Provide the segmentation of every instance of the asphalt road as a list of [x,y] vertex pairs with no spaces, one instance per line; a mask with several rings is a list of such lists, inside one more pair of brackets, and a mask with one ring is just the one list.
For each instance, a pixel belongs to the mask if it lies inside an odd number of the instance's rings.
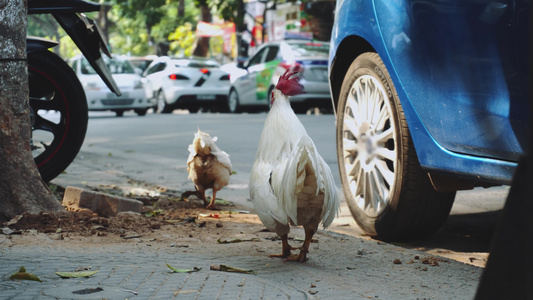
[[[83,146],[72,167],[52,182],[64,185],[124,185],[133,181],[140,181],[181,190],[194,190],[193,184],[187,179],[186,164],[188,153],[187,148],[198,128],[218,138],[217,145],[229,154],[235,172],[229,185],[216,195],[252,208],[252,204],[248,199],[248,179],[265,119],[267,113],[249,114],[216,114],[206,113],[192,114],[178,112],[167,115],[149,114],[141,118],[135,114],[126,112],[124,117],[118,118],[112,112],[91,112],[87,135]],[[508,191],[508,187],[498,187],[487,189],[477,189],[458,193],[451,215],[442,230],[429,239],[402,245],[407,248],[420,250],[454,259],[479,266],[484,266],[488,255],[491,238]],[[340,185],[336,154],[334,115],[298,115],[314,142],[319,152],[332,169],[336,181]],[[330,228],[333,231],[367,239],[353,220],[346,206],[344,204],[341,213]],[[77,170],[74,165],[84,165],[92,170],[91,172]],[[102,182],[103,175],[114,175],[106,178],[106,182]],[[77,172],[86,172],[75,176],[70,176]]]

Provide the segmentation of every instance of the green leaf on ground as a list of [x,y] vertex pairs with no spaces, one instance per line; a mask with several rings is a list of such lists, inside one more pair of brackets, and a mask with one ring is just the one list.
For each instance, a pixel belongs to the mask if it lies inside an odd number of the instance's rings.
[[171,273],[188,273],[197,272],[201,270],[201,268],[195,267],[191,269],[181,269],[175,268],[171,266],[167,263],[166,262],[167,267],[173,272]]
[[74,278],[89,277],[99,272],[98,270],[94,271],[90,271],[72,272],[56,272],[56,276],[57,275],[63,278]]

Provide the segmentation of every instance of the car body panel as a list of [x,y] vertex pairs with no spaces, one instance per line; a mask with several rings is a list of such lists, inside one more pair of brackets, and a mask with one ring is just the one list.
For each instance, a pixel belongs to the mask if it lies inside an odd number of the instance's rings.
[[[335,61],[343,61],[344,45],[352,37],[362,38],[381,56],[392,78],[401,101],[421,165],[429,171],[495,183],[510,183],[518,159],[524,152],[528,121],[529,104],[527,86],[528,75],[527,64],[528,43],[527,24],[528,3],[524,1],[508,1],[504,3],[477,1],[392,1],[381,0],[369,1],[347,0],[338,2],[336,21],[332,33],[329,63],[331,74],[336,72]],[[334,83],[329,82],[334,96]]]

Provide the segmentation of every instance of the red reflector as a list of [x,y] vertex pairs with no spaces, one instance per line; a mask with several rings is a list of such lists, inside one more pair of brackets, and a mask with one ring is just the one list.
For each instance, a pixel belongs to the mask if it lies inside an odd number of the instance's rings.
[[177,80],[177,75],[175,74],[170,74],[169,77],[171,80]]
[[205,68],[201,68],[203,69],[200,69],[200,72],[204,74],[210,73],[209,72],[209,70]]

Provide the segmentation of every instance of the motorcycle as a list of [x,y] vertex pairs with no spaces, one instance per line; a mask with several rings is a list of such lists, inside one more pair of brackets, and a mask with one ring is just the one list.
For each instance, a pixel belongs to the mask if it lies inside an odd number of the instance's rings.
[[[63,172],[72,162],[78,153],[84,141],[88,122],[88,108],[84,90],[72,68],[59,56],[48,50],[58,45],[56,41],[35,37],[27,37],[27,49],[30,114],[32,129],[32,135],[31,146],[34,159],[42,178],[46,182],[50,181]],[[101,52],[110,57],[111,55],[99,29],[95,22],[82,13],[100,11],[100,5],[82,0],[28,0],[28,14],[51,14],[71,38],[111,91],[120,97],[120,90],[103,60]]]

